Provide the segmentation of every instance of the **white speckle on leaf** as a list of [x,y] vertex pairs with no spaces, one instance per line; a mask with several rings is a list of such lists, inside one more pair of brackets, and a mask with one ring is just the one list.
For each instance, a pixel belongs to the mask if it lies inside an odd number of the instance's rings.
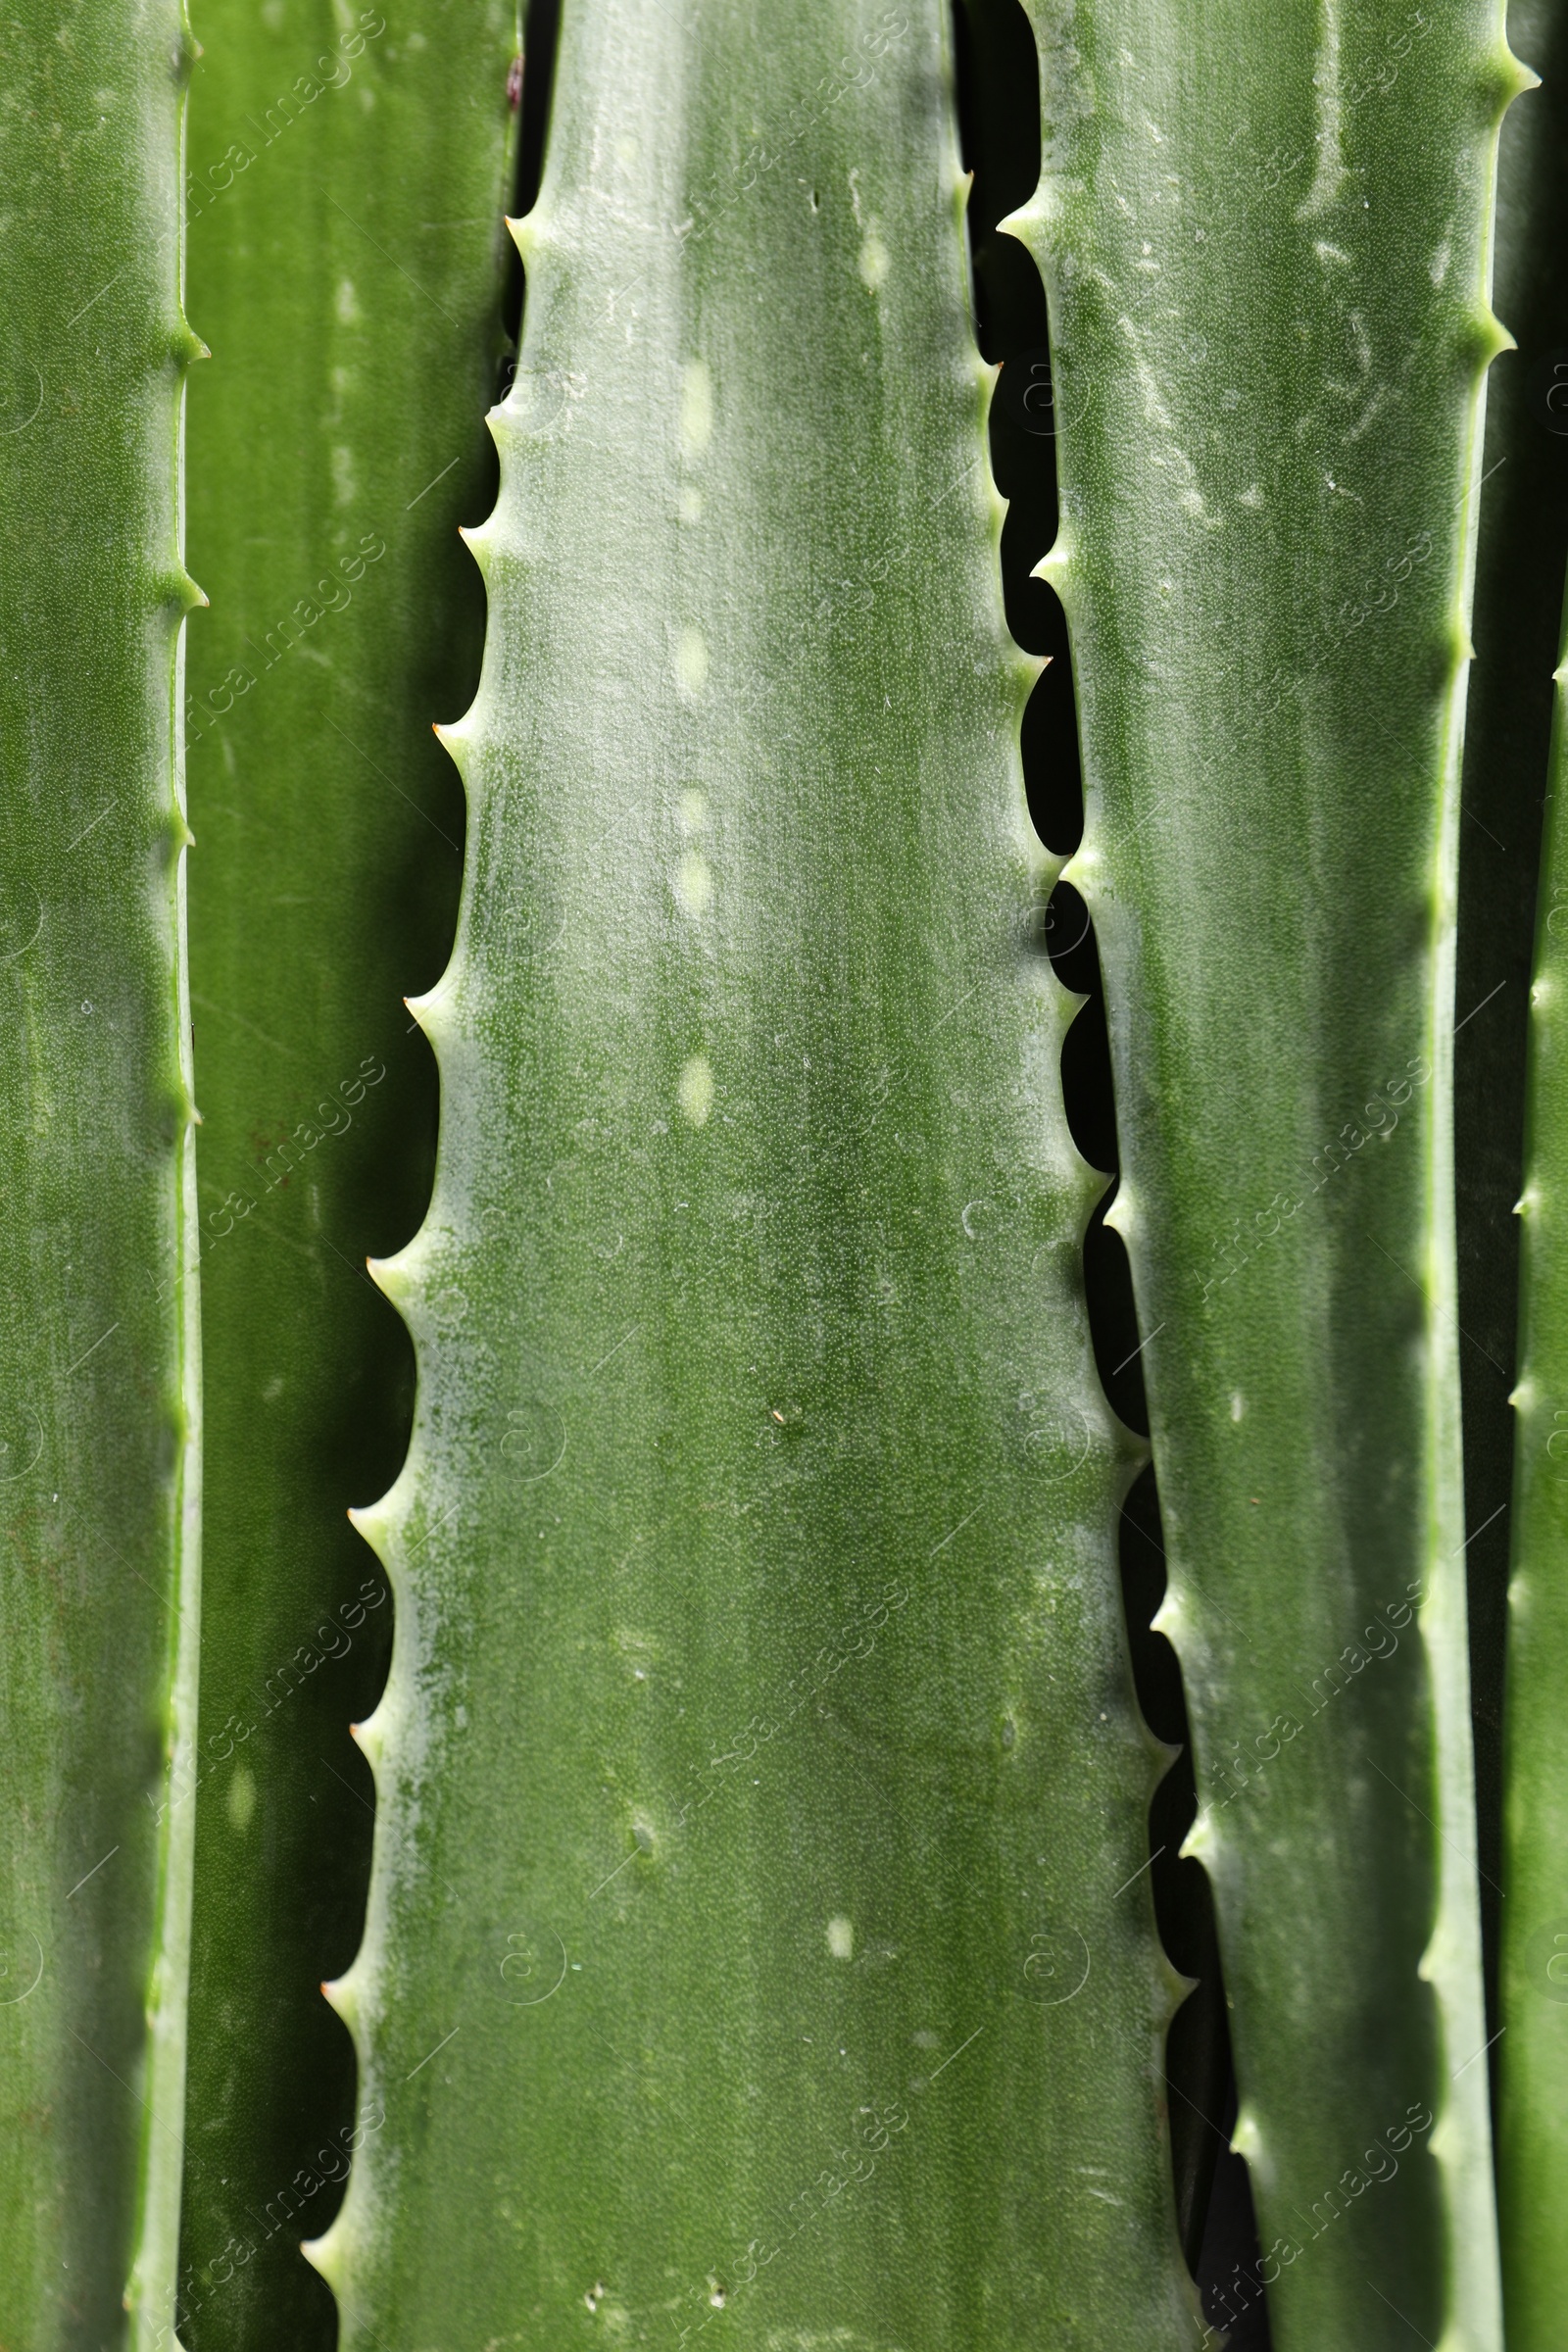
[[706,1124],[710,1114],[714,1094],[714,1080],[710,1065],[705,1055],[699,1054],[690,1057],[682,1067],[677,1092],[680,1108],[691,1125],[699,1129]]
[[858,261],[859,275],[868,289],[874,293],[879,290],[886,279],[891,265],[888,252],[874,226],[861,245]]
[[705,360],[695,359],[687,364],[682,372],[680,403],[680,432],[686,455],[693,457],[701,455],[708,447],[712,431],[712,402],[710,373]]
[[836,1915],[827,1922],[826,1934],[829,1950],[834,1958],[847,1961],[853,1957],[854,1943],[853,1924],[847,1916]]
[[1296,217],[1305,220],[1328,210],[1336,199],[1344,173],[1341,146],[1341,76],[1339,0],[1320,0],[1320,36],[1317,62],[1313,76],[1317,115],[1316,163],[1312,184]]
[[701,632],[694,628],[686,628],[680,633],[675,654],[675,669],[677,681],[683,691],[693,696],[700,695],[706,684],[709,671],[709,654],[706,641]]
[[1242,1420],[1245,1409],[1244,1398],[1240,1393],[1234,1393],[1231,1398],[1231,1418],[1234,1423],[1238,1423]]
[[255,1777],[248,1765],[240,1762],[231,1778],[226,1798],[226,1811],[230,1825],[237,1836],[244,1838],[254,1814],[257,1795]]
[[689,915],[700,916],[710,904],[713,890],[712,871],[707,859],[699,852],[692,852],[682,858],[676,870],[673,887],[678,904]]

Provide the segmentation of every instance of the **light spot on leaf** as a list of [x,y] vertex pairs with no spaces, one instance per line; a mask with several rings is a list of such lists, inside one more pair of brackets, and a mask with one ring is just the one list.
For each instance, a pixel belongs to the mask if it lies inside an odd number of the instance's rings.
[[247,1832],[255,1811],[257,1792],[254,1775],[248,1766],[242,1763],[235,1768],[227,1790],[226,1809],[229,1822],[236,1835],[243,1838]]
[[706,450],[711,436],[712,424],[711,377],[707,363],[699,359],[687,364],[682,374],[680,408],[680,426],[682,441],[687,455],[696,457]]
[[706,1055],[698,1054],[689,1058],[682,1069],[678,1086],[678,1102],[683,1114],[694,1127],[700,1128],[706,1124],[710,1113],[714,1092],[713,1074]]
[[675,656],[676,680],[684,692],[694,696],[700,694],[706,684],[709,670],[709,655],[706,641],[700,631],[688,627],[680,633]]
[[682,858],[676,871],[674,889],[678,903],[685,911],[694,916],[701,915],[710,904],[713,890],[712,871],[708,861],[700,853],[692,852]]

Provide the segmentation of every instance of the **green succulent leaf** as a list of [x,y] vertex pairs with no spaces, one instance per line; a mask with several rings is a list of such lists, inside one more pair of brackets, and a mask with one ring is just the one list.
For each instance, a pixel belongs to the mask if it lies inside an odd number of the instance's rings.
[[1040,946],[1050,862],[1025,815],[1016,730],[1034,665],[1005,637],[983,429],[988,384],[969,331],[944,9],[935,1],[678,14],[651,0],[582,0],[564,10],[544,195],[518,234],[529,282],[519,372],[492,421],[503,472],[496,515],[471,541],[490,598],[484,671],[474,709],[446,737],[468,789],[469,831],[460,938],[446,977],[416,1007],[442,1069],[439,1171],[425,1227],[377,1276],[415,1332],[419,1402],[407,1468],[363,1525],[392,1573],[398,1625],[388,1691],[362,1737],[377,1776],[376,1856],[365,1947],[334,1991],[383,2126],[359,2149],[342,2217],[313,2253],[340,2295],[343,2345],[562,2341],[592,2327],[637,2341],[1189,2344],[1197,2308],[1177,2243],[1162,2110],[1163,2033],[1180,1990],[1152,1927],[1146,1809],[1164,1760],[1133,1704],[1114,1550],[1118,1499],[1139,1456],[1097,1391],[1081,1283],[1083,1230],[1100,1183],[1071,1148],[1058,1094],[1066,1000]]
[[1457,781],[1483,368],[1503,338],[1488,309],[1490,212],[1497,122],[1526,76],[1506,51],[1499,7],[1304,9],[1260,23],[1242,5],[1193,15],[1165,0],[1104,0],[1091,12],[1030,0],[1044,60],[1041,191],[1017,225],[1045,271],[1052,310],[1062,529],[1043,571],[1062,597],[1072,636],[1084,747],[1087,833],[1069,870],[1093,907],[1104,969],[1125,1184],[1112,1215],[1131,1256],[1171,1574],[1161,1622],[1182,1659],[1201,1797],[1193,1839],[1214,1883],[1240,2089],[1237,2142],[1250,2167],[1276,2342],[1495,2346],[1499,2330],[1475,1873],[1455,1343],[1450,1105]]
[[68,0],[10,13],[1,33],[0,483],[9,540],[0,585],[0,768],[6,830],[0,888],[0,1488],[6,1549],[0,1592],[0,1723],[6,1792],[0,1862],[0,2341],[33,2352],[167,2343],[178,2225],[191,1817],[176,1801],[190,1775],[197,1663],[199,1356],[194,1277],[192,1119],[183,927],[184,820],[175,723],[178,632],[198,593],[182,567],[177,434],[184,368],[199,349],[180,312],[180,127],[186,38],[176,0]]
[[332,2300],[298,2251],[334,2210],[353,2148],[378,2126],[372,2105],[355,2106],[353,2050],[318,1986],[351,1959],[361,1930],[372,1790],[347,1731],[381,1687],[392,1612],[383,1580],[345,1515],[394,1476],[407,1432],[408,1340],[363,1270],[366,1254],[406,1241],[428,1195],[434,1102],[428,1053],[402,1004],[402,990],[437,975],[457,906],[462,801],[429,724],[472,696],[483,636],[483,599],[456,526],[484,513],[493,466],[481,419],[497,378],[516,26],[510,0],[387,11],[206,1],[192,109],[191,306],[216,353],[190,408],[191,545],[214,601],[191,646],[187,709],[196,855],[191,875],[192,982],[198,1030],[204,1342],[212,1408],[206,1431],[206,1603],[197,1789],[190,2112],[183,2224],[182,2337],[193,2352],[330,2345]]
[[[1457,1002],[1480,1007],[1459,1035],[1456,1087],[1467,1500],[1483,1906],[1500,1983],[1490,1983],[1488,2027],[1493,2037],[1503,2296],[1509,2352],[1546,2352],[1558,2342],[1568,2273],[1557,2241],[1568,2152],[1563,2117],[1568,2068],[1558,1979],[1568,1968],[1568,1896],[1561,1831],[1566,1758],[1559,1725],[1563,1657],[1561,1462],[1554,1392],[1561,1386],[1555,1183],[1563,1152],[1559,1018],[1567,848],[1559,816],[1562,582],[1568,544],[1568,469],[1562,339],[1568,315],[1568,16],[1557,0],[1516,0],[1508,15],[1510,43],[1544,79],[1505,122],[1499,155],[1495,307],[1520,346],[1498,362],[1490,384],[1464,781]],[[1506,1650],[1505,1801],[1494,1803]]]
[[1522,1214],[1521,1315],[1507,1675],[1502,1947],[1503,2036],[1499,2050],[1499,2184],[1509,2352],[1544,2352],[1557,2340],[1568,2276],[1559,2228],[1568,2165],[1568,1895],[1562,1863],[1568,1833],[1568,1739],[1562,1708],[1563,1666],[1568,1654],[1568,1503],[1556,1489],[1568,1483],[1568,1411],[1556,1401],[1564,1393],[1568,1271],[1560,1232],[1558,1179],[1568,1149],[1568,1072],[1564,1059],[1563,1000],[1568,977],[1568,829],[1561,815],[1568,766],[1562,705],[1568,690],[1568,612],[1565,607],[1531,1004],[1529,1120]]
[[1456,1001],[1466,1016],[1456,1034],[1453,1113],[1458,1201],[1459,1359],[1463,1385],[1465,1496],[1482,1920],[1488,1962],[1488,2031],[1499,2030],[1496,1973],[1501,1901],[1501,1737],[1515,1419],[1510,1400],[1519,1325],[1519,1227],[1513,1213],[1522,1189],[1530,982],[1564,563],[1568,553],[1568,441],[1556,407],[1568,398],[1568,370],[1554,371],[1568,320],[1568,13],[1557,0],[1513,0],[1507,13],[1510,45],[1543,78],[1506,117],[1499,141],[1494,308],[1517,343],[1489,372],[1473,623],[1475,654],[1467,694],[1460,835]]

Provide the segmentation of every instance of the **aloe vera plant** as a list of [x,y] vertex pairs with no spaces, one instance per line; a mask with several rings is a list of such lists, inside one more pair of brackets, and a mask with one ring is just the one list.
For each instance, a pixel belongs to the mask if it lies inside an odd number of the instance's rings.
[[1503,339],[1488,309],[1490,204],[1498,121],[1522,84],[1496,7],[1286,15],[1261,41],[1249,11],[1031,4],[1042,46],[1045,167],[1038,198],[1016,223],[1048,280],[1055,354],[1061,533],[1044,566],[1071,629],[1083,736],[1087,833],[1069,870],[1094,911],[1106,979],[1125,1184],[1112,1216],[1131,1257],[1171,1574],[1161,1620],[1181,1658],[1203,1794],[1192,1840],[1214,1885],[1242,2104],[1235,2139],[1250,2164],[1280,2343],[1498,2342],[1465,1644],[1449,1122],[1457,779],[1483,369]]
[[390,1615],[383,1581],[344,1516],[397,1469],[401,1332],[362,1270],[366,1250],[405,1239],[428,1191],[428,1113],[402,990],[438,970],[455,905],[463,819],[428,720],[472,693],[484,612],[455,526],[485,506],[483,410],[496,378],[515,24],[503,0],[458,12],[266,11],[207,0],[193,108],[191,304],[217,356],[191,416],[192,553],[215,604],[191,657],[192,976],[201,1057],[204,1333],[214,1407],[207,1425],[202,1720],[188,1803],[198,1820],[191,2107],[180,2332],[189,2349],[330,2339],[330,2301],[297,2246],[331,2212],[355,2145],[378,2127],[374,2107],[355,2099],[352,2051],[318,1987],[358,1942],[370,1791],[346,1728],[380,1688]]
[[1080,1238],[1098,1184],[1067,1142],[1055,1067],[1068,1007],[1032,937],[1052,872],[1025,821],[1015,734],[1030,665],[1004,636],[981,428],[986,385],[965,318],[958,174],[936,5],[705,13],[700,33],[641,0],[564,12],[543,195],[517,235],[529,280],[518,376],[493,419],[503,481],[495,517],[470,539],[490,600],[484,672],[473,710],[446,734],[470,803],[464,908],[452,966],[416,1009],[442,1065],[436,1193],[420,1236],[377,1274],[416,1333],[420,1397],[408,1468],[363,1526],[391,1571],[399,1622],[387,1695],[361,1736],[377,1773],[376,1861],[365,1949],[333,1988],[384,2126],[359,2149],[341,2218],[312,2253],[339,2293],[344,2345],[515,2337],[544,2345],[589,2316],[617,2332],[854,2332],[920,2344],[1108,2328],[1118,2340],[1177,2345],[1195,2331],[1163,2148],[1158,2052],[1177,1989],[1151,1932],[1144,1819],[1160,1761],[1132,1705],[1111,1539],[1132,1453],[1095,1388],[1081,1295]]
[[176,458],[183,371],[199,348],[180,312],[179,118],[187,48],[177,5],[101,5],[14,14],[0,38],[6,95],[0,137],[5,205],[0,466],[14,544],[0,579],[0,749],[7,819],[0,909],[4,1324],[0,1339],[0,1473],[7,1534],[0,1661],[8,1802],[0,1860],[0,2340],[19,2347],[153,2341],[171,2316],[178,2208],[189,1894],[190,1827],[160,1804],[192,1740],[196,1675],[199,1356],[191,1268],[192,1111],[183,933],[184,825],[175,714],[179,626],[196,594],[181,562]]
[[[500,211],[540,133],[555,9],[541,0],[206,0],[186,210],[192,565],[214,604],[181,669],[181,112],[192,43],[176,12],[26,4],[6,33],[3,461],[14,559],[0,579],[8,849],[0,864],[0,969],[9,987],[1,1746],[13,1788],[0,1952],[0,2344],[26,2352],[553,2352],[571,2330],[677,2344],[1203,2347],[1250,2305],[1280,2350],[1548,2352],[1564,2297],[1558,995],[1568,890],[1548,634],[1568,521],[1543,385],[1561,324],[1562,108],[1548,87],[1494,188],[1499,121],[1531,74],[1514,61],[1497,0],[1269,15],[1171,0],[969,0],[964,121],[993,136],[997,58],[1040,60],[1040,183],[980,259],[986,349],[1007,349],[999,473],[1021,491],[1004,564],[968,277],[949,0],[564,0],[542,186],[514,228],[526,279],[521,349],[489,430],[507,301]],[[1172,1654],[1118,1571],[1120,1507],[1148,1456],[1096,1377],[1146,1383]],[[1204,2238],[1205,2173],[1165,2103],[1213,2141],[1226,2016],[1258,2238],[1220,2293],[1233,2167]],[[1048,852],[1027,809],[1086,809],[1066,878],[1094,917],[1109,1053],[1097,1078],[1055,921],[1068,847]],[[1530,1037],[1513,1512],[1500,1333],[1511,1313],[1535,801],[1547,792]],[[1180,1916],[1186,1783],[1167,1768],[1177,1660],[1223,1983]],[[1568,34],[1557,0],[1520,0],[1511,47],[1555,83]],[[1123,1242],[1139,1328],[1097,1240],[1113,1090]],[[1486,429],[1494,209],[1499,310],[1523,345]],[[1505,1808],[1497,1804],[1501,1580],[1512,1521]],[[1470,595],[1484,497],[1472,742],[1464,746]],[[185,980],[183,743],[191,752],[190,983]],[[1168,2048],[1184,1985],[1169,1951],[1209,1980]]]

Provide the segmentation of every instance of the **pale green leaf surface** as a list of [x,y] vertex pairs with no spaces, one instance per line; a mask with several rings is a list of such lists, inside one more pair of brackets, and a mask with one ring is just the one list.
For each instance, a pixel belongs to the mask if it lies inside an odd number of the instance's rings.
[[389,1690],[364,1739],[377,1774],[376,1858],[365,1948],[336,1993],[385,2123],[359,2150],[343,2215],[316,2255],[340,2295],[345,2349],[620,2342],[1178,2347],[1197,2331],[1174,2227],[1160,2055],[1175,1989],[1152,1931],[1146,1818],[1160,1759],[1132,1703],[1113,1538],[1134,1449],[1098,1396],[1081,1289],[1081,1236],[1098,1182],[1071,1150],[1058,1095],[1065,1000],[1037,942],[1050,866],[1026,822],[1016,730],[1032,669],[1005,639],[982,426],[987,388],[968,320],[942,7],[668,8],[652,0],[566,0],[543,198],[520,236],[529,279],[520,374],[494,420],[504,486],[476,548],[491,605],[481,690],[451,741],[470,797],[463,919],[451,968],[419,1009],[442,1068],[439,1176],[425,1228],[380,1277],[415,1331],[420,1390],[409,1465],[365,1528],[392,1569],[398,1624]]
[[6,831],[0,896],[0,1488],[5,1535],[0,1629],[0,2341],[23,2352],[167,2344],[177,2225],[189,1888],[189,1828],[163,1801],[189,1764],[196,1675],[198,1372],[182,893],[184,832],[175,748],[176,640],[192,592],[179,557],[178,418],[183,369],[195,349],[179,312],[179,172],[184,35],[176,0],[57,0],[10,13],[0,32],[0,485],[8,546],[0,576],[0,776]]
[[1042,189],[1018,224],[1047,276],[1056,367],[1061,535],[1045,567],[1069,616],[1083,734],[1087,833],[1070,870],[1093,907],[1104,971],[1125,1186],[1114,1214],[1131,1257],[1171,1576],[1162,1618],[1183,1667],[1201,1792],[1194,1839],[1215,1890],[1249,2158],[1278,2352],[1430,2343],[1492,2352],[1499,2332],[1476,1898],[1462,1548],[1449,1119],[1457,788],[1481,378],[1499,337],[1486,306],[1496,122],[1519,82],[1494,6],[1266,9],[1239,0],[1197,14],[1163,0],[1030,1],[1045,67]]

